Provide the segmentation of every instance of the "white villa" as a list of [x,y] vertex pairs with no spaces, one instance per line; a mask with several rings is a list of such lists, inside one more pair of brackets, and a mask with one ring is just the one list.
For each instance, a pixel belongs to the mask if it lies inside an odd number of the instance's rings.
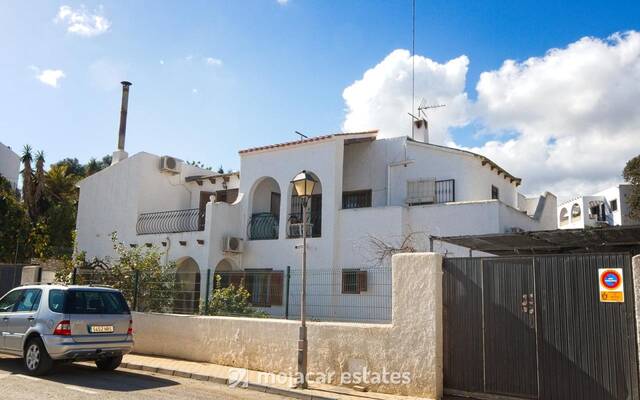
[[9,181],[14,189],[17,188],[19,174],[20,164],[20,157],[9,147],[5,145],[0,142],[0,173],[3,177]]
[[[120,157],[109,167],[81,181],[77,221],[78,247],[90,257],[112,256],[110,234],[116,230],[120,239],[131,246],[157,246],[166,251],[167,260],[176,260],[179,272],[194,273],[193,286],[204,293],[205,285],[200,285],[208,270],[219,271],[273,272],[270,279],[256,280],[254,290],[264,294],[260,302],[274,313],[281,312],[282,298],[269,299],[272,285],[282,286],[282,273],[288,266],[295,272],[301,266],[301,211],[299,198],[292,192],[291,179],[302,170],[310,172],[318,181],[309,205],[311,227],[308,242],[308,267],[310,271],[335,271],[344,279],[360,279],[352,272],[372,267],[371,236],[393,243],[413,231],[436,236],[556,229],[556,204],[554,194],[546,193],[537,198],[526,198],[516,190],[521,181],[484,156],[457,149],[430,144],[426,140],[425,124],[417,124],[415,137],[377,138],[377,132],[341,133],[240,150],[241,172],[217,174],[187,164],[175,158],[144,153]],[[344,292],[345,281],[332,287],[344,296],[373,295],[366,287],[352,292]],[[467,256],[467,250],[437,242],[436,251]]]
[[[77,219],[77,245],[90,258],[114,257],[110,234],[117,232],[119,240],[131,246],[157,247],[163,250],[167,261],[175,262],[183,290],[191,295],[180,298],[180,304],[189,311],[194,310],[211,287],[213,275],[224,272],[228,280],[243,279],[252,296],[252,305],[264,307],[272,314],[283,315],[290,299],[297,299],[302,248],[302,217],[301,200],[293,191],[291,180],[302,171],[307,171],[317,181],[308,206],[307,267],[313,307],[309,307],[310,317],[348,317],[372,305],[390,313],[389,270],[389,261],[371,247],[372,239],[392,246],[417,232],[421,237],[512,232],[555,229],[557,225],[557,198],[549,192],[535,198],[527,198],[516,191],[521,181],[484,156],[466,151],[428,143],[427,123],[423,120],[415,121],[413,137],[379,138],[377,131],[334,134],[240,150],[240,172],[219,174],[190,165],[176,158],[142,152],[129,157],[125,149],[126,121],[130,83],[124,81],[118,147],[114,153],[112,165],[78,183],[80,191]],[[433,250],[447,254],[468,255],[468,250],[439,242]],[[284,280],[285,270],[290,270],[295,279]],[[373,315],[378,319],[387,319],[390,315]]]
[[640,224],[639,220],[630,218],[627,197],[631,190],[631,184],[620,184],[594,194],[590,195],[581,196],[568,201],[564,202],[558,206],[558,225],[560,229],[581,229],[589,227],[628,225]]

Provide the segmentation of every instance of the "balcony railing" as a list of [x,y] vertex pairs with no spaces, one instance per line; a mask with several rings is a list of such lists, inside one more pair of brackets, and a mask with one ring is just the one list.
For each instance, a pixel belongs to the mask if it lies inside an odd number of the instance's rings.
[[204,223],[205,209],[190,209],[170,211],[143,213],[139,215],[136,227],[136,231],[138,235],[152,234],[173,233],[199,231],[204,231]]
[[277,239],[279,226],[278,216],[270,213],[256,213],[252,215],[248,225],[248,238],[251,240],[262,240]]
[[[302,213],[290,213],[288,220],[288,238],[301,238],[303,234],[303,228]],[[307,237],[321,237],[321,213],[313,213],[309,212],[307,215]]]
[[435,203],[455,202],[455,179],[450,179],[446,180],[435,181]]

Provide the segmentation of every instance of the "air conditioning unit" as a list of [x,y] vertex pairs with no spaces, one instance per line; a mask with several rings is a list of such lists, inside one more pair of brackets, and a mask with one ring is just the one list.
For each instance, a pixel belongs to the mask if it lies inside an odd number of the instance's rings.
[[224,238],[224,242],[223,251],[225,252],[242,253],[243,249],[243,239],[236,237],[229,236]]
[[174,174],[179,174],[180,172],[180,162],[178,159],[168,156],[162,156],[161,158],[160,169],[162,172],[168,172]]

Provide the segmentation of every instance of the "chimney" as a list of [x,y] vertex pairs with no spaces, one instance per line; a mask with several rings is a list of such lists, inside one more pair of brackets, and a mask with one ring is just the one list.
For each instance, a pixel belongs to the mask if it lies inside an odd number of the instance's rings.
[[112,165],[118,162],[123,160],[129,156],[125,150],[126,127],[127,119],[128,104],[129,88],[132,84],[127,81],[122,81],[122,99],[121,104],[120,123],[119,130],[118,143],[117,150],[113,153],[112,160]]
[[420,142],[429,143],[428,122],[424,119],[418,119],[413,121],[414,126],[413,127],[413,139]]

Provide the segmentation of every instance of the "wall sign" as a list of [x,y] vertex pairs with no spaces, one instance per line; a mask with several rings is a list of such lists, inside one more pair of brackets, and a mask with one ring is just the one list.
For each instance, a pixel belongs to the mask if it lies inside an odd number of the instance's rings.
[[598,270],[599,274],[600,302],[624,302],[624,294],[623,271],[621,268],[604,268]]

